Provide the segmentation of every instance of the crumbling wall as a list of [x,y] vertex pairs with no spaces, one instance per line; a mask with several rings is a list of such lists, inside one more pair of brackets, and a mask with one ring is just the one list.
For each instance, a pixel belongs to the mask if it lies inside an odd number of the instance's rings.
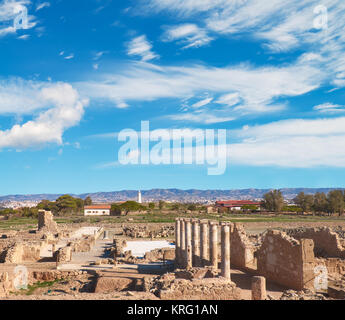
[[72,247],[68,246],[61,248],[58,250],[54,252],[54,259],[58,262],[70,262],[72,259]]
[[122,239],[114,238],[113,241],[114,249],[112,250],[112,254],[113,258],[119,257],[124,253],[124,249],[127,245],[127,244],[126,240]]
[[236,224],[231,224],[230,237],[230,259],[231,263],[235,266],[243,269],[256,270],[257,268],[257,260],[255,256],[255,253],[258,248],[259,247],[255,246],[247,236],[247,235],[242,224],[234,223]]
[[337,278],[337,277],[345,275],[345,260],[338,258],[318,258],[316,259],[315,260],[315,265],[324,265],[327,269],[328,275]]
[[70,243],[71,248],[72,246],[72,251],[75,252],[89,252],[95,244],[96,241],[94,236],[86,236],[86,237],[74,241]]
[[345,249],[342,244],[342,240],[337,233],[332,231],[329,227],[323,227],[321,228],[299,228],[295,229],[287,230],[287,234],[297,239],[312,239],[314,242],[314,250],[316,256],[330,257],[339,258],[345,258]]
[[38,216],[38,230],[42,232],[45,232],[58,233],[58,228],[56,223],[53,219],[53,215],[50,211],[40,210],[39,209]]
[[11,276],[11,274],[7,272],[4,272],[0,273],[0,297],[4,297],[8,295],[10,292],[14,290],[13,277],[13,273]]
[[41,243],[28,243],[16,242],[18,243],[14,243],[10,244],[3,255],[3,262],[6,263],[15,263],[32,262],[36,262],[41,259],[40,258],[41,247]]
[[315,258],[314,257],[314,242],[310,239],[302,239],[299,241],[286,235],[286,233],[275,230],[269,230],[266,235],[260,248],[257,253],[257,273],[278,284],[301,291],[304,288],[313,288]]
[[162,238],[173,237],[174,235],[174,226],[163,226],[158,229],[154,230],[152,230],[147,226],[144,225],[140,226],[125,226],[123,229],[123,234],[127,236],[127,237],[136,238]]

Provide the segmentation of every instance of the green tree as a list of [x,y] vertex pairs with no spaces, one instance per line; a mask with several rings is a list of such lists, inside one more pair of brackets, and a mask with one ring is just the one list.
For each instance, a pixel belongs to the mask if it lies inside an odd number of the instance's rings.
[[148,205],[149,209],[153,210],[154,208],[155,210],[155,203],[154,202],[150,202]]
[[323,192],[321,193],[317,192],[314,196],[313,210],[316,212],[326,212],[328,208],[328,204],[327,197]]
[[178,211],[180,208],[180,204],[178,203],[174,203],[171,208],[172,208],[172,210]]
[[114,204],[111,204],[111,215],[120,215],[122,210],[121,206],[116,203],[112,203]]
[[160,200],[158,205],[160,210],[162,210],[164,208],[165,204],[166,203],[162,200]]
[[344,210],[345,205],[344,200],[344,195],[343,191],[339,190],[333,190],[328,193],[328,204],[329,210],[333,213],[339,213],[339,215],[342,215]]
[[127,212],[125,213],[136,211],[141,211],[147,209],[144,206],[140,204],[135,201],[126,201],[126,202],[121,204],[120,207],[123,210]]
[[272,190],[264,195],[263,206],[266,209],[270,211],[279,212],[281,211],[284,205],[284,198],[280,190]]
[[194,204],[189,204],[187,208],[188,210],[192,211],[196,211],[197,210],[197,206]]
[[49,211],[50,211],[54,214],[57,214],[58,210],[58,206],[57,208],[56,202],[52,202],[48,200],[43,200],[35,207],[38,209]]
[[84,201],[84,206],[87,206],[92,205],[92,200],[90,196],[87,196]]
[[80,198],[75,198],[76,208],[77,206],[77,211],[80,212],[83,210],[84,206],[84,200]]
[[303,192],[300,192],[296,197],[294,200],[295,204],[301,208],[303,212],[307,212],[310,211],[314,203],[314,196],[312,195],[307,195]]
[[58,214],[63,214],[76,212],[78,208],[78,206],[77,202],[75,198],[69,195],[62,195],[64,196],[60,196],[56,201],[56,205],[58,209]]

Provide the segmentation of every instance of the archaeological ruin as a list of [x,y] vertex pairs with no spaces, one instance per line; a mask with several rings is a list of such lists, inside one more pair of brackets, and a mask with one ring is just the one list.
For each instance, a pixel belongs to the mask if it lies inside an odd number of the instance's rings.
[[81,299],[91,299],[99,297],[145,297],[145,299],[190,300],[196,299],[213,300],[302,300],[345,299],[345,231],[340,227],[304,227],[279,229],[268,228],[260,232],[249,233],[244,224],[192,218],[177,218],[174,224],[142,225],[129,224],[110,225],[102,224],[91,226],[84,224],[57,224],[50,212],[41,210],[38,215],[37,229],[3,231],[0,238],[0,296],[5,299],[14,299],[23,289],[18,284],[19,275],[25,275],[26,286],[35,287],[35,283],[51,283],[54,289],[49,289],[49,297],[61,297]]

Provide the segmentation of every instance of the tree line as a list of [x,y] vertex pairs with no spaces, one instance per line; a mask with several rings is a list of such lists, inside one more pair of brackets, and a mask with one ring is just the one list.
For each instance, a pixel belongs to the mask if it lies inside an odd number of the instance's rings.
[[85,200],[80,198],[76,198],[70,195],[66,194],[61,196],[54,201],[43,200],[37,205],[37,209],[45,210],[50,211],[55,215],[60,216],[66,215],[74,213],[82,213],[84,209],[84,206],[91,205],[93,200],[89,197],[86,197]]
[[[331,190],[327,195],[322,192],[318,192],[314,194],[305,194],[304,192],[300,192],[293,200],[296,205],[300,210],[298,211],[305,212],[323,213],[336,214],[343,215],[345,208],[345,194],[343,190]],[[263,203],[262,204],[265,209],[269,211],[275,212],[279,212],[284,211],[285,201],[281,191],[279,190],[272,190],[264,195]]]

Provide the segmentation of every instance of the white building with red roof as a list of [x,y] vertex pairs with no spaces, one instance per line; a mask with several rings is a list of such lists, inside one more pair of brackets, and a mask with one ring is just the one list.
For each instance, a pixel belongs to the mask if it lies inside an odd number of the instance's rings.
[[111,205],[105,204],[96,204],[94,205],[84,206],[84,215],[87,216],[97,216],[106,215],[110,215],[111,207]]

